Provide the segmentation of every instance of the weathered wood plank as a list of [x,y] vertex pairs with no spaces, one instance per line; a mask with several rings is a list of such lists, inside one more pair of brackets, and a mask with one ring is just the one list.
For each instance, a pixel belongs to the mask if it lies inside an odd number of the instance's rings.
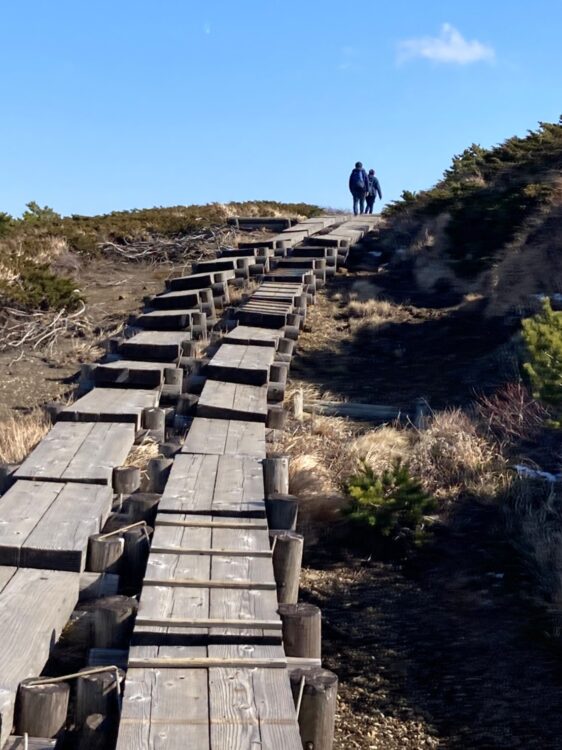
[[122,465],[134,442],[136,428],[131,424],[110,424],[58,422],[35,448],[14,475],[18,479],[53,481],[75,481],[84,483],[111,484],[113,467]]
[[212,380],[207,380],[201,393],[197,407],[197,416],[212,418],[265,422],[267,415],[267,388],[263,386],[257,386],[228,383]]
[[159,393],[155,390],[95,388],[88,393],[63,409],[58,416],[59,421],[100,422],[110,422],[133,423],[139,430],[141,423],[142,409],[158,406]]
[[89,536],[99,532],[111,510],[113,493],[110,487],[75,483],[35,482],[20,480],[15,483],[1,499],[2,518],[0,525],[0,565],[9,565],[80,572],[84,569]]
[[171,330],[161,331],[145,330],[122,342],[119,351],[126,358],[148,362],[176,362],[182,356],[182,343],[191,340],[191,333],[184,331],[175,331]]
[[274,351],[271,347],[253,346],[223,343],[208,364],[208,375],[213,379],[237,383],[260,386],[267,384],[269,377],[269,370],[275,355]]
[[193,421],[181,451],[183,453],[218,455],[252,456],[258,458],[265,458],[266,453],[265,436],[265,424],[258,422],[251,422],[239,420],[225,420],[197,417]]
[[68,620],[78,598],[78,573],[21,568],[11,578],[0,594],[0,747],[4,744],[11,732],[16,693],[19,683],[23,680],[41,673],[50,651]]
[[214,455],[202,455],[178,454],[175,458],[166,487],[159,504],[159,513],[172,512],[183,512],[210,513],[212,508],[215,486],[215,481],[219,457]]
[[171,331],[190,331],[192,326],[193,313],[201,314],[199,309],[189,308],[190,309],[167,310],[153,310],[147,311],[139,315],[135,320],[134,325],[148,330]]

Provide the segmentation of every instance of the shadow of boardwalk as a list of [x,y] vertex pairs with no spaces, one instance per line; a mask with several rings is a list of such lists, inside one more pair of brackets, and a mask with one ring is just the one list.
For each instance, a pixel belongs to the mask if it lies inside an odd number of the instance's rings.
[[[524,748],[528,750],[552,750],[561,746],[560,729],[562,710],[562,667],[559,657],[529,635],[530,616],[506,582],[512,575],[500,558],[507,550],[490,549],[492,532],[477,536],[478,527],[494,529],[494,520],[486,509],[469,535],[444,530],[445,537],[427,553],[416,559],[409,574],[399,566],[379,563],[368,567],[338,563],[333,567],[317,564],[304,573],[302,598],[321,606],[323,618],[323,648],[325,665],[339,674],[341,698],[354,716],[393,717],[398,723],[421,722],[435,743],[404,741],[373,744],[377,729],[348,747],[371,748],[418,748],[435,747],[453,750]],[[339,750],[347,746],[340,741]]]

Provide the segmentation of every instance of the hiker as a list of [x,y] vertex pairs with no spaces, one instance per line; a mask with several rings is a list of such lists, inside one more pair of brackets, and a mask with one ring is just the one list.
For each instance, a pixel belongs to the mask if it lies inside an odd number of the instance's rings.
[[375,170],[370,168],[368,175],[366,202],[367,205],[365,213],[373,214],[373,209],[377,193],[381,201],[382,199],[382,195],[379,181],[375,174]]
[[367,193],[368,185],[368,177],[361,162],[357,162],[354,169],[352,171],[349,180],[349,188],[353,198],[353,211],[356,216],[359,213],[363,214],[365,210],[365,197]]

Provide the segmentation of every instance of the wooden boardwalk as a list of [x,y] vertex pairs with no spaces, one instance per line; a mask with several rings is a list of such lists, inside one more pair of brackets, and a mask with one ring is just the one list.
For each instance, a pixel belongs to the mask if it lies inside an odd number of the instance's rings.
[[[372,227],[371,218],[318,217],[291,225],[275,237],[226,251],[217,259],[194,264],[193,273],[171,279],[166,292],[151,299],[133,323],[140,331],[120,343],[118,350],[94,367],[88,377],[93,389],[63,408],[54,427],[15,472],[12,486],[0,500],[0,747],[10,737],[18,683],[40,672],[78,600],[80,574],[85,568],[90,539],[104,529],[106,518],[127,519],[122,513],[111,513],[114,502],[112,483],[115,469],[124,465],[148,410],[179,399],[184,381],[178,369],[203,373],[199,394],[191,401],[196,415],[173,463],[158,504],[151,546],[130,648],[118,743],[118,750],[179,750],[188,747],[216,750],[296,750],[302,747],[284,647],[266,505],[263,464],[266,454],[266,433],[273,401],[283,400],[284,381],[277,380],[289,365],[293,344],[316,290],[345,258],[347,250]],[[216,321],[216,309],[229,302],[228,284],[244,285],[250,273],[261,281],[254,293],[234,311],[239,325],[226,333],[208,360],[196,360],[194,340],[207,340],[207,324]],[[53,747],[51,742],[29,738],[28,748]],[[20,740],[11,736],[7,748],[18,748]]]

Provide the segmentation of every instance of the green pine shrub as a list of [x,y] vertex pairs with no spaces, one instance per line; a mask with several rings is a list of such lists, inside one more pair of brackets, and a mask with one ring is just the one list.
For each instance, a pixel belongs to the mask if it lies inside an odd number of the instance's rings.
[[424,516],[434,508],[434,499],[426,493],[420,483],[410,476],[408,465],[396,460],[392,467],[378,474],[363,460],[359,471],[348,480],[345,489],[352,500],[345,512],[350,521],[363,529],[381,537],[394,538],[406,536],[419,538],[422,532]]
[[528,376],[531,384],[533,396],[550,408],[553,417],[552,425],[560,428],[562,424],[562,312],[553,311],[549,298],[545,298],[541,312],[523,321],[523,337],[526,348],[526,360],[523,365],[524,370]]
[[36,266],[29,264],[23,268],[16,282],[10,283],[0,280],[0,305],[23,309],[60,310],[64,309],[69,312],[78,308],[82,299],[81,293],[75,289],[75,282],[70,278],[54,274],[45,266]]

